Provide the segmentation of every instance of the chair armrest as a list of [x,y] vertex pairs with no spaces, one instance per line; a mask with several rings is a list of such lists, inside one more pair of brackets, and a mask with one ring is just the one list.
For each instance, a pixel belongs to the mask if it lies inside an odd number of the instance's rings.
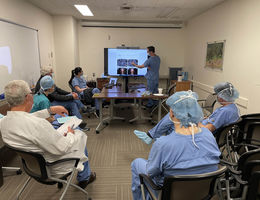
[[212,106],[204,106],[201,108],[212,108]]
[[[257,149],[260,147],[258,145],[254,145],[245,143],[240,143],[235,145],[237,146],[235,147],[247,146],[248,147],[252,147]],[[260,142],[259,140],[255,140],[253,139],[250,141]]]
[[249,183],[247,181],[243,181],[239,176],[235,175],[232,174],[232,175],[239,184],[243,185],[247,185]]
[[222,159],[220,161],[221,164],[226,165],[233,166],[237,166],[237,163],[233,163]]
[[222,160],[221,158],[220,163],[224,165],[225,165],[230,173],[234,175],[241,175],[242,172],[240,171],[235,170],[233,167],[238,165],[236,163],[232,163],[225,160]]
[[206,99],[200,99],[198,100],[197,101],[197,102],[206,101]]
[[144,181],[149,184],[150,187],[154,190],[160,190],[163,188],[159,186],[158,186],[155,184],[154,183],[150,177],[144,174],[139,174],[140,179],[140,183],[143,184],[144,184]]
[[46,166],[51,166],[65,162],[70,161],[75,161],[74,167],[77,167],[78,163],[80,159],[78,158],[63,158],[65,159],[61,159],[53,162],[46,162]]

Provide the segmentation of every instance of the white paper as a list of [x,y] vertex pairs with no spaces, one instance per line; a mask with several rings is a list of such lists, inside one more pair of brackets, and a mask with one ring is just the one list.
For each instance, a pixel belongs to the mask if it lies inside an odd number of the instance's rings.
[[56,130],[63,135],[68,132],[68,127],[72,128],[73,129],[77,128],[82,121],[83,120],[79,119],[75,116],[72,117]]

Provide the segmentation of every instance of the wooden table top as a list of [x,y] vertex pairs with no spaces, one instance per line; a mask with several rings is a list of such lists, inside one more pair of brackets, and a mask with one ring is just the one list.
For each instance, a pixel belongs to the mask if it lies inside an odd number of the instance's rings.
[[100,99],[107,99],[105,98],[112,99],[152,99],[163,99],[168,98],[168,95],[165,94],[161,96],[150,95],[148,96],[142,96],[142,93],[146,90],[143,88],[136,90],[130,90],[129,93],[124,93],[122,89],[123,88],[118,87],[114,87],[111,89],[103,89],[101,93],[97,93],[93,95],[93,98]]
[[123,87],[117,86],[115,86],[110,89],[108,89],[104,87],[101,92],[102,93],[123,93],[124,92]]
[[148,96],[142,96],[141,94],[135,93],[97,93],[93,95],[93,98],[100,99],[107,99],[105,98],[112,99],[152,99],[150,98],[155,99],[163,99],[168,98],[168,95],[165,94],[161,96],[150,95]]

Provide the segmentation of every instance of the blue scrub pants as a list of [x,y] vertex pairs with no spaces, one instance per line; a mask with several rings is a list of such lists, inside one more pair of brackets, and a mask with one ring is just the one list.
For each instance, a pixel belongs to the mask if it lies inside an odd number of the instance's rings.
[[[99,103],[98,99],[95,99],[95,106],[96,110],[99,110]],[[94,88],[92,91],[93,96],[95,93],[100,93],[100,90],[98,88]]]
[[[142,200],[142,196],[140,182],[139,174],[147,174],[146,170],[147,160],[141,158],[137,158],[131,163],[132,179],[132,190],[133,200]],[[150,200],[149,196],[145,190],[146,194],[146,200]],[[153,193],[156,194],[155,190]]]
[[[155,80],[147,79],[147,89],[150,93],[154,94],[158,93],[158,80]],[[155,101],[151,99],[149,99],[148,102],[148,104],[146,105],[150,106],[154,106],[152,105],[156,104],[157,101]]]
[[84,104],[78,99],[77,99],[72,100],[76,103],[79,110],[83,108],[84,106]]
[[54,106],[59,105],[63,106],[69,111],[72,116],[76,116],[77,118],[82,119],[82,117],[79,111],[79,109],[77,103],[76,104],[75,100],[72,100],[68,101],[55,101],[51,102],[51,105]]
[[164,134],[168,135],[169,134],[175,129],[174,127],[174,123],[169,119],[170,115],[170,113],[169,113],[163,117],[164,118],[160,120],[155,127],[154,127],[148,131],[149,133],[152,137],[153,139],[158,138]]
[[[78,171],[77,179],[79,182],[82,181],[87,181],[89,178],[91,174],[91,170],[89,164],[89,163],[87,160],[84,164],[83,162],[84,167],[83,171],[79,172]],[[85,154],[88,158],[88,152],[86,147],[85,150]]]

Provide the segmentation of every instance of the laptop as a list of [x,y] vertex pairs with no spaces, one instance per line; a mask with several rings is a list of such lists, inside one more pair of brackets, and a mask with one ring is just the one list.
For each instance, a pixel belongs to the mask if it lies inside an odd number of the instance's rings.
[[110,78],[110,80],[109,85],[113,85],[112,86],[116,85],[117,81],[117,78]]

